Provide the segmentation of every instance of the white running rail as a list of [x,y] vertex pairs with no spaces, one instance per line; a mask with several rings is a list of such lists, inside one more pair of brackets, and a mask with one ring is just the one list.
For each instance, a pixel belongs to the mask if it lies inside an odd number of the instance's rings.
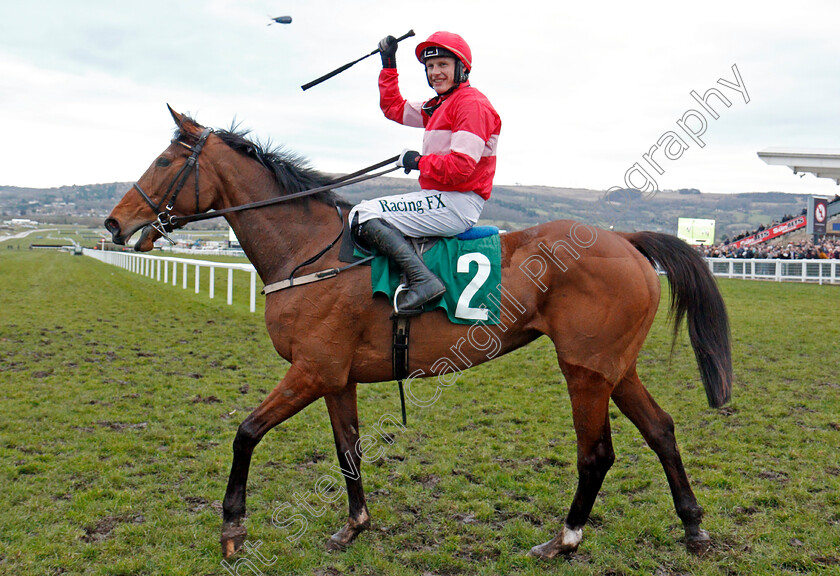
[[[178,284],[179,278],[183,289],[188,289],[189,267],[193,268],[193,285],[195,293],[199,293],[203,268],[208,279],[209,298],[215,298],[215,269],[227,269],[227,305],[233,304],[233,271],[239,270],[250,274],[250,312],[256,312],[256,270],[251,264],[227,263],[171,257],[153,256],[141,253],[94,250],[85,248],[82,254],[165,283]],[[705,258],[714,276],[727,278],[824,283],[840,284],[840,260],[729,259],[725,258]]]
[[789,281],[822,283],[840,283],[840,260],[832,259],[788,260],[776,259],[747,259],[705,258],[714,276],[730,278],[767,280],[780,282]]
[[135,273],[176,286],[180,280],[183,289],[188,289],[189,267],[194,268],[192,284],[197,295],[200,291],[202,268],[208,280],[208,290],[210,299],[215,298],[215,269],[227,269],[227,304],[231,305],[233,301],[233,272],[236,270],[250,273],[250,312],[256,312],[256,288],[257,274],[255,268],[250,264],[217,262],[182,258],[154,256],[141,253],[94,250],[85,248],[83,254],[109,264],[115,265]]

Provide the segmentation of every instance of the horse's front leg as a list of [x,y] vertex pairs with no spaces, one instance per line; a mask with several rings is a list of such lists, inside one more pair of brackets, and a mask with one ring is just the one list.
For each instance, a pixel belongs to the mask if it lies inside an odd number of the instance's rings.
[[323,395],[325,391],[323,382],[317,375],[292,365],[286,375],[268,396],[240,425],[233,443],[233,460],[227,488],[223,504],[223,523],[220,541],[224,557],[228,558],[236,553],[244,543],[248,532],[242,522],[246,512],[246,485],[253,450],[267,432],[280,423],[286,420]]
[[349,383],[341,392],[325,396],[334,435],[339,464],[345,478],[349,505],[349,521],[327,541],[327,549],[332,550],[343,550],[363,531],[370,526],[370,516],[366,505],[360,470],[361,457],[359,443],[356,383]]

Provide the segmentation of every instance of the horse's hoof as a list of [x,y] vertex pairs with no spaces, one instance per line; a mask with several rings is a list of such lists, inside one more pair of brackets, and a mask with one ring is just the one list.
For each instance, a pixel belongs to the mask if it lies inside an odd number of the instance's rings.
[[546,542],[546,543],[532,547],[526,556],[530,557],[542,559],[550,559],[557,555],[557,551],[551,546],[551,542]]
[[709,552],[712,545],[712,541],[707,531],[699,529],[696,534],[686,536],[685,544],[688,552],[695,555],[703,555]]
[[559,555],[570,555],[576,552],[582,537],[582,529],[571,529],[565,526],[562,531],[553,539],[540,545],[535,546],[529,551],[528,556],[543,559],[551,559]]
[[220,541],[223,557],[226,559],[231,557],[239,551],[247,537],[247,529],[242,525],[238,523],[227,523],[223,524]]
[[328,539],[326,543],[326,547],[327,551],[332,552],[340,552],[345,550],[349,546],[350,542],[346,542],[336,536],[338,534],[334,534]]
[[343,551],[353,542],[360,533],[368,528],[370,522],[360,523],[352,523],[348,522],[337,532],[330,537],[326,543],[326,547],[328,551]]
[[543,544],[532,547],[526,556],[546,560],[552,559],[558,555],[571,555],[577,550],[577,546],[572,547],[570,546],[556,546],[553,540]]

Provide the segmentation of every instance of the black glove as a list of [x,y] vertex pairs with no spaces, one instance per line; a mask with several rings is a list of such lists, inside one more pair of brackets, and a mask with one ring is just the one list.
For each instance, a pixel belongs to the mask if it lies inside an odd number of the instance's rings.
[[378,47],[380,51],[380,53],[383,68],[396,68],[396,61],[395,56],[398,46],[396,38],[390,35],[380,40]]
[[419,152],[406,149],[402,151],[396,165],[405,169],[405,173],[407,174],[412,170],[419,170],[419,161],[422,157]]

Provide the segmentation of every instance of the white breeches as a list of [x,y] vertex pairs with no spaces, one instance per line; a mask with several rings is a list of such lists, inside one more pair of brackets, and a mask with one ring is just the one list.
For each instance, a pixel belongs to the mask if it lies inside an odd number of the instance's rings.
[[443,192],[431,190],[423,190],[400,195],[387,196],[361,202],[352,209],[348,217],[351,223],[356,213],[360,224],[372,219],[379,218],[386,221],[408,237],[441,236],[454,236],[472,227],[477,222],[485,201],[473,192]]

